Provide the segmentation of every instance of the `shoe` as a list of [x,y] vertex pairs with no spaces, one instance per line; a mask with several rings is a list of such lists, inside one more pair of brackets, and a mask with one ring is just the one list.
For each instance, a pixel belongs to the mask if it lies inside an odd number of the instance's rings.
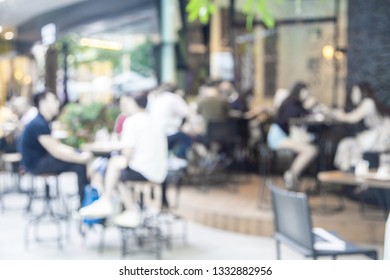
[[175,171],[186,168],[188,164],[187,160],[179,158],[175,156],[171,156],[169,159],[168,164],[168,169],[174,171]]
[[81,208],[79,212],[80,215],[85,218],[104,218],[110,216],[113,212],[113,208],[110,201],[108,199],[104,198],[100,198],[89,205]]
[[138,211],[134,210],[127,210],[115,217],[113,221],[116,226],[128,228],[135,228],[139,226],[141,222],[141,219],[140,214]]
[[291,172],[290,171],[286,171],[283,176],[286,188],[289,190],[294,191],[298,189],[298,180],[296,176]]

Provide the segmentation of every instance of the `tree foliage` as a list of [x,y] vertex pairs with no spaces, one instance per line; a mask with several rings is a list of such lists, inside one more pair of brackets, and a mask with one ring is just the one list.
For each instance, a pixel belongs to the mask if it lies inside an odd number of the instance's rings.
[[[270,2],[275,2],[281,4],[286,0],[245,0],[244,4],[242,8],[242,12],[246,15],[246,26],[248,30],[251,30],[253,26],[253,22],[256,16],[259,16],[267,28],[274,28],[275,24],[275,19],[269,7]],[[208,23],[210,16],[216,11],[216,6],[213,0],[190,0],[186,7],[186,10],[188,14],[188,20],[191,22],[198,20],[203,24]],[[302,0],[295,0],[298,6]]]

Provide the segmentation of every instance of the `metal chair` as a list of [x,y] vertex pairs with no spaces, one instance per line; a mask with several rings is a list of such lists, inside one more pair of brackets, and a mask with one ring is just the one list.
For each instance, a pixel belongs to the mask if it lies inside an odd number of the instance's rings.
[[335,259],[339,256],[352,255],[364,255],[372,259],[377,259],[377,250],[370,248],[365,248],[358,246],[343,239],[334,233],[322,229],[313,229],[312,224],[311,212],[309,206],[307,197],[305,193],[292,192],[281,189],[275,185],[271,181],[267,181],[267,186],[271,192],[272,198],[275,231],[274,238],[276,241],[277,259],[281,259],[281,252],[280,248],[282,243],[297,251],[305,256],[315,259],[319,257],[329,256]]

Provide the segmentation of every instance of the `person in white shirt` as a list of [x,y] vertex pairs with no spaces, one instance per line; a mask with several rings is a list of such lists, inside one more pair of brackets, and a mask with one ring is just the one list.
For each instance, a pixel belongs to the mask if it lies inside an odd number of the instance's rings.
[[353,110],[349,112],[339,111],[334,111],[334,116],[338,121],[350,124],[356,124],[363,121],[367,129],[359,133],[353,137],[347,137],[341,140],[337,148],[334,161],[334,165],[340,170],[347,171],[354,167],[358,161],[362,158],[364,152],[369,151],[383,151],[387,149],[389,134],[389,121],[385,121],[389,116],[388,110],[383,105],[376,97],[371,86],[368,82],[361,82],[361,83],[354,85],[350,96],[351,102],[354,106]]
[[19,119],[21,124],[23,127],[27,125],[32,120],[36,117],[38,113],[38,109],[29,103],[27,98],[23,96],[19,96],[14,99],[13,104],[13,108]]
[[133,221],[136,226],[140,218],[138,213],[133,211],[133,204],[125,187],[119,182],[132,181],[148,181],[154,183],[160,184],[164,182],[167,175],[168,167],[168,159],[167,142],[166,137],[161,129],[145,109],[147,102],[147,95],[143,93],[137,97],[131,98],[128,106],[132,106],[133,114],[126,118],[123,127],[121,141],[123,147],[120,155],[114,156],[110,158],[104,180],[104,192],[101,198],[88,206],[84,207],[80,210],[80,214],[85,217],[105,217],[110,216],[113,212],[113,208],[110,201],[114,189],[118,185],[121,192],[121,199],[125,206],[125,211],[121,215],[117,216],[114,222],[120,223],[120,221]]
[[178,94],[175,86],[167,84],[163,86],[153,94],[149,96],[148,105],[147,109],[152,117],[162,128],[168,139],[168,149],[175,152],[173,153],[179,158],[185,159],[188,150],[192,143],[192,138],[181,130],[184,120],[189,116],[190,112],[189,106],[183,98]]

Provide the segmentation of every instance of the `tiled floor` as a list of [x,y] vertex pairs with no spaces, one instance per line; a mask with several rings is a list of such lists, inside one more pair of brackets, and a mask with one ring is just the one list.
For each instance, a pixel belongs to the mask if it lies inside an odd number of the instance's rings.
[[[192,221],[188,221],[188,233],[187,242],[178,239],[170,249],[164,247],[162,259],[275,259],[275,244],[269,234],[262,236],[258,235],[259,231],[255,229],[258,225],[268,231],[272,232],[272,216],[269,208],[258,209],[256,203],[257,188],[260,178],[253,176],[239,179],[239,187],[235,190],[214,187],[205,192],[190,186],[183,187],[177,212],[189,217]],[[84,241],[79,234],[77,218],[73,219],[69,229],[70,239],[66,241],[63,250],[59,250],[55,243],[38,243],[32,242],[27,251],[24,245],[24,239],[26,219],[22,209],[26,202],[25,198],[18,195],[6,196],[4,200],[8,209],[0,213],[0,259],[120,259],[120,237],[118,229],[113,227],[106,230],[105,245],[104,253],[99,253],[98,248],[100,233],[98,229],[90,232]],[[74,191],[75,179],[71,176],[64,176],[62,183],[63,188],[70,192]],[[302,259],[302,256],[283,246],[282,255],[284,259]],[[126,257],[130,259],[153,259],[155,256],[146,252]],[[379,251],[379,256],[382,256],[383,247],[381,242],[359,242],[364,245],[375,246]],[[337,221],[336,216],[319,216],[317,223],[329,223],[333,220]],[[50,235],[55,233],[55,229],[51,227],[42,227],[42,233]],[[368,226],[376,225],[378,232],[382,221],[373,221],[367,220]],[[356,221],[362,217],[349,214],[349,220]],[[252,231],[253,235],[245,234],[239,232]],[[348,225],[347,219],[338,224]],[[357,256],[351,259],[360,259],[365,257]],[[200,208],[203,212],[199,213]]]

